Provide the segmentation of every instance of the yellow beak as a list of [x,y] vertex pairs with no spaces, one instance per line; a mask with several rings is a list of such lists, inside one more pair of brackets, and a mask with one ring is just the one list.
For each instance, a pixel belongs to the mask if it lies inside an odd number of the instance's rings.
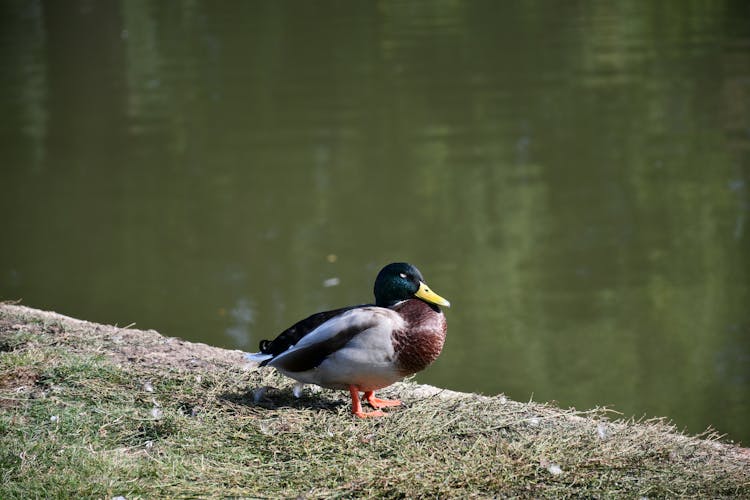
[[414,295],[419,298],[427,302],[441,306],[450,307],[450,302],[429,289],[426,284],[420,281],[420,286],[418,290]]

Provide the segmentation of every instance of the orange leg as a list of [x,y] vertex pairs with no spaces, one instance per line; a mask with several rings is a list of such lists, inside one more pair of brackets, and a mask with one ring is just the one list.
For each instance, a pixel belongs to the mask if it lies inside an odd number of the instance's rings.
[[363,412],[362,407],[359,396],[359,390],[354,386],[349,386],[349,389],[352,400],[352,413],[356,416],[360,418],[376,417],[385,416],[386,414],[381,411],[377,410],[373,412]]
[[378,409],[386,407],[398,406],[402,404],[400,400],[387,400],[376,398],[373,391],[365,391],[364,396],[367,401],[373,408]]

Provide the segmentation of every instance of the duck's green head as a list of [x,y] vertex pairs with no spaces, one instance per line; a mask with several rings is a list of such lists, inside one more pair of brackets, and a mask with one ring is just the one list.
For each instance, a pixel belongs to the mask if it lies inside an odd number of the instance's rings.
[[374,290],[377,306],[388,307],[404,300],[416,297],[426,302],[440,306],[450,307],[450,302],[429,289],[418,269],[409,263],[391,263],[383,268],[379,273],[375,281]]

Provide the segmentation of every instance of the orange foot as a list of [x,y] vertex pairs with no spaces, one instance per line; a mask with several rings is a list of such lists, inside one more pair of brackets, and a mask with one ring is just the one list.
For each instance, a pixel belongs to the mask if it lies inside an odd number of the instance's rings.
[[353,413],[356,417],[361,418],[382,417],[387,416],[387,414],[379,410],[378,410],[371,412],[367,412],[361,411],[357,412],[353,411]]
[[367,401],[373,408],[378,409],[388,407],[398,406],[402,404],[400,400],[388,400],[380,399],[375,397],[373,391],[366,391],[364,395]]
[[[380,407],[373,405],[373,407],[377,410],[372,412],[363,412],[361,402],[359,396],[359,389],[355,386],[350,386],[349,388],[352,401],[352,412],[356,417],[362,418],[379,417],[386,416],[386,414],[378,409]],[[372,392],[366,392],[365,395],[372,397]],[[372,403],[368,397],[368,402]]]

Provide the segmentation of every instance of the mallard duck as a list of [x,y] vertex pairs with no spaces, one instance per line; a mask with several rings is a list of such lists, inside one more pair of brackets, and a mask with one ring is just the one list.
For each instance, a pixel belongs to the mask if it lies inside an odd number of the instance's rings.
[[[375,304],[352,306],[314,314],[298,322],[282,332],[272,341],[266,340],[260,341],[260,352],[247,355],[248,359],[275,368],[285,375],[305,384],[315,384],[329,389],[349,390],[352,402],[352,413],[359,418],[383,416],[382,408],[401,405],[400,400],[385,400],[374,397],[374,392],[425,368],[439,356],[446,338],[447,324],[439,306],[451,306],[447,300],[430,290],[418,269],[409,263],[391,263],[380,271],[374,283]],[[364,412],[360,400],[360,391],[375,411]]]

